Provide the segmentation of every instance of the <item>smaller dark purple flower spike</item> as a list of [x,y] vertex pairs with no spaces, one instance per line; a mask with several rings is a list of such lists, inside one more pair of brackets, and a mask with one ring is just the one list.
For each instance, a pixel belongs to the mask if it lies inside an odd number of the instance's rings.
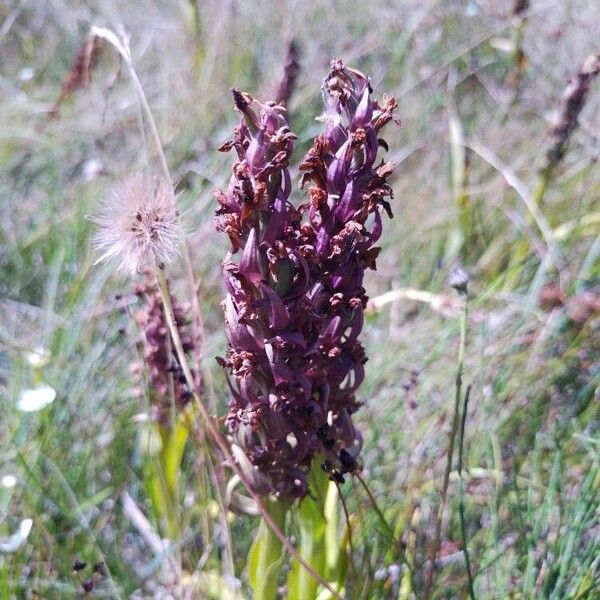
[[382,230],[381,209],[392,215],[387,200],[392,191],[386,181],[393,168],[388,162],[375,165],[379,146],[386,144],[377,136],[380,129],[394,117],[396,103],[391,97],[380,106],[372,97],[368,78],[336,61],[324,83],[326,132],[319,136],[301,164],[303,186],[310,181],[309,202],[295,209],[289,201],[291,187],[288,169],[294,136],[289,130],[284,110],[272,103],[262,104],[242,93],[234,92],[234,101],[244,118],[223,150],[235,149],[238,156],[227,193],[218,192],[217,229],[228,233],[234,253],[243,250],[237,263],[229,255],[223,263],[227,292],[224,304],[229,350],[222,363],[233,375],[228,421],[257,490],[291,498],[304,496],[307,491],[307,474],[314,456],[321,455],[324,467],[336,481],[355,469],[362,438],[352,425],[351,416],[359,407],[354,394],[364,377],[365,352],[358,340],[367,298],[362,285],[365,269],[374,267],[379,248],[374,247]]
[[[152,417],[155,422],[165,425],[169,422],[169,412],[171,408],[170,389],[172,385],[176,411],[181,411],[191,399],[192,395],[186,384],[184,375],[168,337],[168,330],[160,294],[150,272],[149,271],[146,283],[137,285],[135,292],[143,305],[134,314],[134,320],[143,331],[143,358],[147,373]],[[194,343],[189,316],[189,307],[180,303],[172,296],[173,309],[185,353],[191,354],[194,348]],[[198,369],[193,369],[197,388],[201,390],[201,379]],[[133,369],[140,374],[142,365],[136,364]]]

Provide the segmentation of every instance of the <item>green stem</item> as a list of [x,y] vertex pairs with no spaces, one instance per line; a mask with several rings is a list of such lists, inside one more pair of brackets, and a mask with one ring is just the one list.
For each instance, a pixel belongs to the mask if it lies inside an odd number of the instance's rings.
[[456,437],[459,427],[460,400],[462,396],[462,381],[466,343],[468,308],[467,295],[466,291],[460,294],[463,306],[460,317],[460,334],[455,383],[455,389],[454,408],[451,431],[448,444],[446,465],[436,523],[433,543],[429,555],[429,564],[427,570],[424,593],[424,599],[428,600],[430,596],[434,578],[435,562],[440,545],[442,524],[446,503]]
[[[280,539],[274,533],[264,520],[261,520],[257,534],[249,553],[247,562],[250,582],[253,592],[253,600],[275,600],[278,596],[278,587],[283,555],[282,554],[283,547]],[[281,501],[269,500],[265,502],[271,516],[280,529],[284,529],[288,505]]]
[[346,569],[341,569],[339,564],[343,562],[343,558],[342,554],[345,553],[350,567],[350,576],[353,590],[357,589],[356,573],[353,560],[354,560],[354,548],[352,536],[352,523],[345,499],[342,493],[339,483],[335,482],[330,483],[330,491],[334,486],[340,501],[344,515],[346,524],[347,540],[348,550],[345,549],[345,544],[339,545],[338,568],[338,581],[341,586]]
[[[144,462],[143,468],[144,476],[144,483],[151,500],[154,512],[166,537],[174,543],[179,537],[179,502],[174,492],[178,483],[178,473],[167,473],[167,466],[170,462],[169,456],[170,452],[169,448],[172,431],[170,419],[168,424],[164,425],[150,421],[141,445]],[[149,415],[152,391],[148,390],[144,397],[146,402],[145,408]],[[170,393],[169,403],[173,403],[173,398]],[[138,346],[138,351],[142,356],[142,350]],[[156,448],[160,444],[160,449]]]
[[473,580],[468,549],[465,521],[464,498],[464,494],[462,472],[463,461],[464,439],[468,403],[471,389],[470,384],[467,388],[464,398],[463,409],[461,420],[458,453],[459,496],[459,512],[461,532],[463,547],[463,551],[468,579],[469,593],[471,600],[475,600]]
[[[317,573],[324,574],[326,570],[326,529],[325,504],[328,481],[327,475],[320,467],[321,461],[318,457],[314,460],[308,479],[310,493],[300,502],[295,513],[295,518],[299,531],[299,554]],[[318,584],[298,562],[293,561],[288,581],[288,600],[314,600],[317,594]]]
[[[515,288],[521,277],[521,267],[529,252],[529,242],[525,239],[520,239],[511,257],[509,265],[506,271],[507,274],[504,289],[511,290]],[[541,207],[545,193],[551,180],[552,170],[547,168],[540,172],[540,175],[532,198],[534,206],[537,208]],[[531,224],[533,220],[531,213],[528,213],[527,223]]]

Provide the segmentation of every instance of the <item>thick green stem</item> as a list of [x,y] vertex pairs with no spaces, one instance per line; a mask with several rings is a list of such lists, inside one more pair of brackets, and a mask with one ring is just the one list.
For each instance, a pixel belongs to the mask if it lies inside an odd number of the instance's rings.
[[[326,545],[325,534],[326,530],[325,507],[326,494],[328,485],[328,478],[325,472],[320,468],[321,460],[315,459],[308,479],[310,492],[300,503],[295,513],[296,520],[299,530],[299,554],[317,573],[324,574],[326,570]],[[315,600],[319,584],[297,561],[293,561],[288,581],[288,600]]]
[[[255,539],[249,553],[247,562],[249,578],[253,593],[254,600],[275,600],[278,595],[278,587],[283,557],[283,547],[282,542],[262,519]],[[284,530],[285,522],[288,506],[285,502],[276,500],[267,500],[265,504],[271,516],[280,529]]]
[[[171,453],[170,440],[173,431],[169,423],[164,425],[150,421],[144,431],[140,444],[144,461],[143,469],[144,475],[144,483],[151,500],[154,512],[157,517],[165,536],[173,542],[180,538],[178,490],[178,471],[167,474],[167,467],[171,462]],[[179,463],[175,466],[178,470]],[[150,411],[149,405],[146,410]]]

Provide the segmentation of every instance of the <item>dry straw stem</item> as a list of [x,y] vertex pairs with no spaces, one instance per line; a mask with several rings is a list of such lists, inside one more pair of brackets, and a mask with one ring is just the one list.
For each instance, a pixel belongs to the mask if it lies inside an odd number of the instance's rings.
[[473,218],[469,192],[469,149],[465,146],[463,126],[454,101],[457,71],[454,66],[448,71],[448,94],[450,98],[448,109],[448,130],[450,150],[450,164],[451,186],[454,202],[458,217],[456,231],[459,242],[458,251],[460,257],[463,261],[468,250],[472,244]]
[[[552,229],[541,211],[537,197],[533,197],[525,185],[509,166],[505,164],[489,149],[476,142],[472,142],[467,145],[500,174],[508,185],[515,191],[526,207],[530,218],[534,221],[542,236],[546,246],[546,252],[539,257],[546,269],[551,263],[560,274],[561,254],[560,248],[557,243]],[[509,277],[506,282],[505,288],[512,288],[514,281],[514,264],[513,268],[508,270]],[[535,247],[535,240],[531,245]],[[519,250],[517,246],[516,256]]]
[[525,185],[509,166],[505,164],[490,150],[477,142],[473,141],[467,144],[467,145],[501,175],[505,181],[517,194],[527,209],[537,226],[552,257],[556,260],[559,254],[559,250],[555,242],[553,231],[547,221],[534,199]]
[[170,174],[156,125],[152,116],[151,110],[145,95],[140,81],[134,68],[130,49],[127,43],[122,42],[116,34],[112,30],[102,27],[92,26],[91,31],[91,36],[102,39],[110,43],[117,51],[123,59],[126,65],[135,88],[141,105],[143,110],[146,115],[157,153],[162,171],[166,181],[171,182]]
[[[123,491],[121,498],[123,510],[124,514],[128,517],[135,528],[140,534],[155,554],[159,556],[168,551],[169,544],[168,541],[161,539],[148,520],[127,491]],[[181,576],[180,568],[174,557],[167,554],[168,569],[177,577]]]
[[374,312],[395,301],[404,300],[412,301],[422,303],[427,305],[434,311],[439,313],[445,317],[451,317],[457,315],[461,308],[460,303],[450,296],[431,293],[425,290],[410,288],[398,288],[374,297],[369,300],[365,313],[368,314]]

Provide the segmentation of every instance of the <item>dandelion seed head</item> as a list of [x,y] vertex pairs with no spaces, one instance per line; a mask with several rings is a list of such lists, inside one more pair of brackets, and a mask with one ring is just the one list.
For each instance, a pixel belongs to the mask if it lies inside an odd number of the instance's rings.
[[143,267],[149,264],[164,264],[172,261],[177,253],[177,243],[180,231],[174,193],[171,185],[163,179],[136,174],[125,181],[115,185],[95,216],[91,218],[98,228],[92,239],[93,246],[100,255],[95,264],[107,260],[115,260],[119,272],[132,276],[140,273]]

